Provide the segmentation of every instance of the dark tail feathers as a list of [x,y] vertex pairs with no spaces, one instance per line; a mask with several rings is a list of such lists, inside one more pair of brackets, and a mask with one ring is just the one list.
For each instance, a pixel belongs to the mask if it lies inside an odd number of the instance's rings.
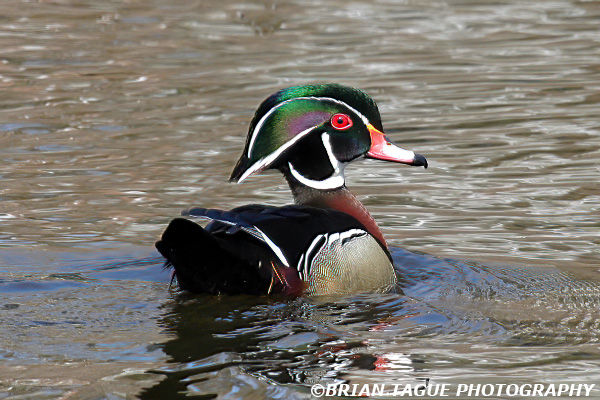
[[161,238],[155,245],[158,250],[174,268],[178,283],[180,288],[193,293],[226,294],[263,294],[268,292],[271,284],[271,278],[270,265],[266,265],[262,269],[262,263],[257,255],[252,261],[252,255],[244,254],[235,255],[231,249],[237,246],[225,243],[223,239],[217,238],[192,221],[180,217],[171,221]]

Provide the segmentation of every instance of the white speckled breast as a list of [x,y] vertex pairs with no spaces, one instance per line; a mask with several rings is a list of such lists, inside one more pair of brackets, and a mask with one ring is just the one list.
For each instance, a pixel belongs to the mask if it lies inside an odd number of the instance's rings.
[[310,283],[305,294],[312,295],[339,294],[372,291],[384,291],[397,282],[393,267],[384,251],[375,239],[365,231],[356,229],[340,233],[323,234],[316,237],[300,262],[298,268],[301,278]]

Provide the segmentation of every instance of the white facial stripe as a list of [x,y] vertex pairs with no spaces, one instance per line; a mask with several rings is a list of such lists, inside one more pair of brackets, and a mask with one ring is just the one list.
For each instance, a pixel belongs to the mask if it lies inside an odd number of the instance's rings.
[[344,106],[349,109],[353,112],[358,116],[359,116],[365,125],[366,125],[370,124],[369,120],[361,113],[357,110],[346,103],[340,100],[335,99],[326,97],[320,98],[315,97],[315,99],[324,100],[328,100]]
[[344,165],[337,160],[332,151],[329,134],[323,133],[321,136],[324,147],[334,171],[331,176],[323,180],[314,180],[307,178],[302,175],[294,168],[292,164],[288,162],[291,174],[301,183],[307,186],[317,189],[326,190],[339,188],[345,184],[345,180],[343,174],[343,169]]
[[339,188],[343,186],[345,182],[344,177],[340,174],[335,174],[335,173],[328,178],[320,181],[316,180],[312,180],[307,178],[303,176],[296,170],[294,168],[291,163],[288,163],[289,168],[291,173],[294,178],[304,185],[315,189],[326,190],[335,189]]
[[333,98],[325,97],[310,97],[298,97],[287,100],[280,103],[276,105],[267,112],[259,121],[255,127],[252,134],[248,148],[247,155],[249,157],[252,150],[258,133],[264,124],[265,122],[274,111],[285,104],[297,100],[306,100],[310,99],[315,100],[324,100],[331,101],[335,103],[340,104],[344,106],[353,112],[362,119],[363,123],[367,125],[371,122],[362,114],[355,109],[344,102]]
[[324,132],[321,136],[322,140],[324,146],[331,164],[334,169],[334,173],[340,174],[338,173],[342,172],[340,170],[340,164],[336,157],[334,156],[330,140],[330,138],[329,134],[325,133]]
[[262,158],[255,163],[244,172],[237,182],[239,183],[246,179],[250,175],[264,168],[273,162],[286,150],[302,138],[307,135],[313,130],[320,125],[316,125],[305,130],[301,132],[280,147],[275,151],[267,156]]

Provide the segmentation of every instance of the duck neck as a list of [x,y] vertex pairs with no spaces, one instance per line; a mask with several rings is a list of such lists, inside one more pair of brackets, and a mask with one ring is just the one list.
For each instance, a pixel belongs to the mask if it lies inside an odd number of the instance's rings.
[[294,199],[297,204],[321,208],[331,208],[343,212],[352,216],[362,223],[369,233],[377,239],[387,252],[387,244],[383,235],[376,222],[366,208],[344,185],[336,189],[326,190],[315,189],[301,184],[293,179],[287,179],[294,197]]

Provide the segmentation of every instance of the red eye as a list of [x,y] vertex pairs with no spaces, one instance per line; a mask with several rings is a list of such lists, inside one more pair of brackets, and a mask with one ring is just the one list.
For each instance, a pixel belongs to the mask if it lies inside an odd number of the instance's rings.
[[349,116],[345,114],[335,114],[331,119],[331,124],[335,129],[340,130],[345,130],[349,128],[353,125],[353,123]]

